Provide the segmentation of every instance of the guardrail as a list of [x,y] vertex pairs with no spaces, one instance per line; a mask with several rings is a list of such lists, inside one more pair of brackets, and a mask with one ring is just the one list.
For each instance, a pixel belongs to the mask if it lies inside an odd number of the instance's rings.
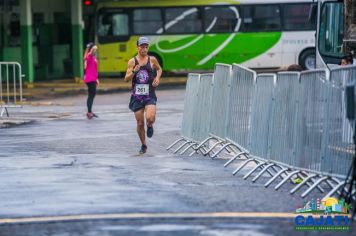
[[[300,195],[305,198],[312,190],[317,189],[324,194],[326,189],[330,189],[325,196],[329,196],[340,192],[340,188],[346,187],[344,183],[354,154],[354,146],[352,141],[353,125],[346,118],[344,93],[346,84],[356,84],[356,67],[352,66],[333,69],[329,72],[325,70],[315,70],[303,72],[283,72],[275,74],[256,74],[255,72],[236,64],[231,66],[223,64],[216,64],[212,83],[204,78],[212,75],[190,75],[188,80],[183,118],[182,135],[189,145],[181,145],[175,152],[184,149],[181,154],[190,149],[194,150],[190,155],[199,152],[214,158],[228,152],[233,157],[223,166],[227,167],[237,159],[245,159],[233,172],[234,176],[250,162],[256,163],[254,167],[242,178],[246,179],[254,174],[253,183],[266,174],[271,177],[265,184],[265,188],[280,179],[275,188],[277,190],[290,180],[301,179],[301,183],[289,191],[292,195],[304,186],[308,188]],[[166,149],[172,148],[176,142]]]
[[0,109],[1,107],[0,115],[1,118],[5,112],[8,117],[9,115],[8,108],[14,108],[23,107],[20,105],[23,100],[22,93],[22,76],[23,78],[21,66],[18,62],[0,62]]

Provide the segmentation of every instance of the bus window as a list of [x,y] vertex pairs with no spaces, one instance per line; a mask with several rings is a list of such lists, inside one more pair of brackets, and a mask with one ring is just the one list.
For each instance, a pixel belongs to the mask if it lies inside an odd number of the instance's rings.
[[161,10],[159,9],[135,9],[133,12],[133,33],[136,34],[140,35],[145,34],[161,34],[163,25],[162,20]]
[[238,31],[238,23],[240,19],[238,8],[234,6],[230,7],[226,6],[224,7],[205,7],[204,18],[204,23],[205,27],[204,31],[208,33],[230,32],[234,32]]
[[199,9],[195,7],[193,8],[167,8],[165,11],[165,29],[167,33],[184,33],[188,34],[193,33],[198,33],[202,31],[202,23],[201,14],[199,14]]
[[252,6],[246,6],[243,8],[244,26],[244,31],[251,32],[276,31],[280,30],[281,26],[281,23],[279,5],[258,5]]
[[[284,5],[283,17],[284,21],[284,29],[287,30],[315,30],[316,28],[316,16],[314,15],[316,12],[311,10],[313,5],[309,4],[292,4]],[[312,9],[316,9],[315,7]]]
[[109,13],[103,12],[103,13],[99,15],[98,26],[98,36],[124,36],[129,34],[128,25],[128,16],[127,14],[117,13]]

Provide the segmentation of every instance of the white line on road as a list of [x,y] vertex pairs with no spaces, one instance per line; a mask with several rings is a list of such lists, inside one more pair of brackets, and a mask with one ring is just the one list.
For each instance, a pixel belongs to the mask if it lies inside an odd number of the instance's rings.
[[85,220],[92,220],[121,219],[138,219],[161,218],[167,218],[165,219],[174,218],[294,218],[296,215],[292,213],[264,212],[214,212],[210,213],[209,212],[205,213],[128,213],[106,214],[92,214],[78,215],[56,216],[38,217],[16,218],[8,218],[0,219],[0,224],[32,223],[55,222],[62,221]]

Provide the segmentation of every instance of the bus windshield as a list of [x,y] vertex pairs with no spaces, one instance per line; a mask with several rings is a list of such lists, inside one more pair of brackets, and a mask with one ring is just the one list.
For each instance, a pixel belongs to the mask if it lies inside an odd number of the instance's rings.
[[319,32],[319,39],[318,48],[321,55],[325,56],[338,57],[342,57],[343,53],[343,49],[344,21],[343,19],[344,15],[344,10],[342,2],[326,2],[321,9],[320,25]]

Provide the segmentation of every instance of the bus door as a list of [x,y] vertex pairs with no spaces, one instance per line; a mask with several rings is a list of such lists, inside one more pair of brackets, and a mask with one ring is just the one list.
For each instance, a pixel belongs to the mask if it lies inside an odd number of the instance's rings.
[[131,56],[130,52],[133,50],[127,43],[130,37],[129,34],[129,11],[122,9],[100,9],[98,13],[97,20],[97,36],[99,49],[98,52],[98,62],[99,72],[102,71],[113,73],[120,71],[125,71],[127,66],[127,62]]

